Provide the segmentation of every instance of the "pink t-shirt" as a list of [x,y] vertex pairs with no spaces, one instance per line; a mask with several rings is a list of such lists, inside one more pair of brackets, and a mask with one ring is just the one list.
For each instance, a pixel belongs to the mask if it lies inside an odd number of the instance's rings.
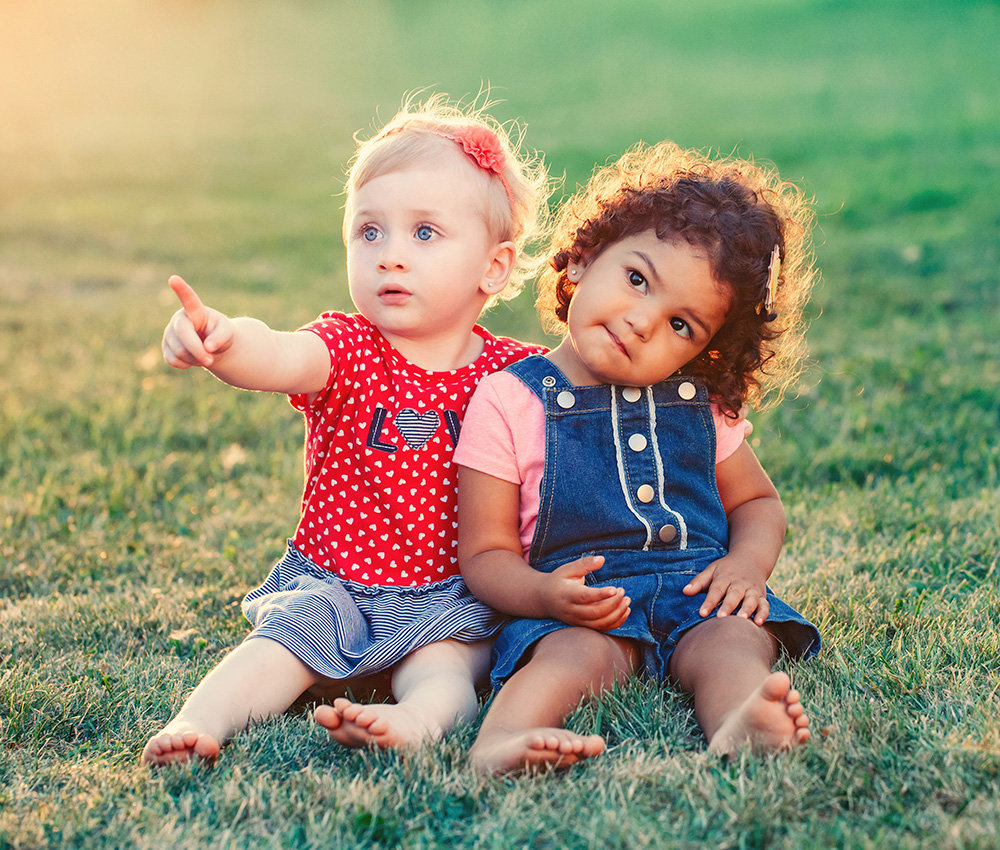
[[301,331],[315,333],[326,345],[331,356],[328,384],[316,397],[290,396],[290,403],[305,414],[305,481],[301,517],[291,542],[315,564],[350,580],[369,585],[417,586],[436,582],[457,574],[457,483],[452,456],[469,399],[483,377],[544,348],[496,337],[477,326],[474,330],[484,341],[483,353],[471,364],[450,372],[429,372],[408,361],[360,314],[325,313]]
[[[540,486],[544,469],[545,428],[543,403],[512,373],[500,372],[489,376],[481,382],[466,412],[461,438],[454,456],[455,463],[517,485],[520,489],[519,537],[526,557],[535,529],[540,502]],[[745,419],[731,426],[724,415],[712,404],[712,412],[716,435],[716,465],[731,456],[752,431],[752,424]]]

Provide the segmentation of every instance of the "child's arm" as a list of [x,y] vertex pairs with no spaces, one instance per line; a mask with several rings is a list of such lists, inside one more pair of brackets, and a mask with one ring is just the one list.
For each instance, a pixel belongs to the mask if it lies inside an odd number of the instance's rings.
[[318,393],[326,386],[330,372],[330,357],[324,343],[313,333],[287,333],[274,331],[258,320],[250,318],[231,319],[218,311],[203,305],[193,288],[175,274],[168,282],[183,306],[173,316],[164,331],[162,343],[164,358],[169,365],[181,369],[202,366],[227,383],[244,389],[295,394]]
[[784,511],[778,493],[749,446],[744,442],[733,454],[716,467],[718,489],[729,521],[729,552],[700,573],[683,589],[688,596],[708,591],[699,613],[705,617],[718,605],[718,616],[726,616],[734,612],[762,626],[770,610],[766,596],[766,582],[772,571],[783,544],[786,528]]
[[519,489],[517,485],[459,465],[459,524],[458,533],[460,570],[471,591],[482,601],[501,612],[518,617],[540,619],[555,619],[571,625],[606,631],[620,626],[628,618],[630,601],[621,588],[586,586],[584,577],[604,564],[601,556],[585,557],[563,565],[551,573],[540,572],[529,566],[523,558],[518,531],[519,517]]

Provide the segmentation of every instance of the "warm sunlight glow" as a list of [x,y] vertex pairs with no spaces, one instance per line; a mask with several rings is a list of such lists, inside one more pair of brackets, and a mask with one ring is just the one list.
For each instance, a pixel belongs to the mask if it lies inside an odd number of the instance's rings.
[[[238,3],[188,0],[136,3],[123,0],[91,0],[87,3],[53,0],[5,4],[0,34],[0,155],[6,163],[16,162],[18,175],[49,177],[74,174],[90,157],[139,152],[155,156],[158,151],[176,153],[260,124],[281,125],[284,114],[294,123],[304,100],[303,86],[287,79],[327,54],[329,33],[315,33],[308,49],[291,51],[277,33],[287,27],[288,9],[248,7]],[[325,83],[323,74],[303,74],[307,86]],[[330,117],[341,108],[340,98],[329,98]]]

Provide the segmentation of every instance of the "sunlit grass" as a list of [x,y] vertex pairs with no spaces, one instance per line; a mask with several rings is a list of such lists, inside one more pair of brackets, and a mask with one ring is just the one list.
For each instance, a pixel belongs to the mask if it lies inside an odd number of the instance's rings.
[[[1000,303],[998,51],[1000,12],[992,3],[641,3],[586,9],[554,1],[496,5],[406,4],[68,3],[5,8],[1,47],[0,151],[0,839],[3,847],[521,847],[994,847],[1000,844],[1000,591],[1000,446]],[[179,767],[152,773],[136,764],[143,742],[246,630],[238,602],[280,554],[296,519],[301,485],[301,419],[282,398],[232,391],[205,374],[171,373],[158,358],[159,335],[174,306],[166,275],[183,272],[214,306],[291,329],[328,308],[347,308],[338,191],[353,132],[390,113],[405,91],[423,86],[473,96],[484,80],[493,84],[501,119],[519,117],[569,189],[633,141],[663,138],[769,159],[816,197],[821,285],[813,304],[812,359],[799,392],[755,421],[754,446],[784,496],[791,534],[772,583],[822,628],[826,649],[815,662],[787,666],[812,715],[814,742],[789,757],[722,762],[707,755],[685,698],[638,682],[572,716],[573,726],[607,736],[608,755],[566,775],[481,781],[464,764],[474,725],[411,758],[334,749],[301,712],[236,737],[214,770]],[[540,339],[528,296],[486,317],[493,331]]]

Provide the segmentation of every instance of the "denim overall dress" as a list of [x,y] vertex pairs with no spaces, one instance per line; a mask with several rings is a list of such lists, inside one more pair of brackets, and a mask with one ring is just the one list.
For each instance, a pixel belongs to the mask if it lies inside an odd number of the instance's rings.
[[[684,632],[704,619],[698,613],[705,594],[686,596],[681,590],[693,577],[727,552],[728,525],[715,478],[716,434],[707,391],[701,380],[675,376],[651,387],[573,386],[549,359],[535,355],[507,368],[541,400],[545,411],[545,455],[537,524],[527,560],[536,569],[547,572],[585,555],[604,555],[604,566],[587,576],[587,585],[622,587],[632,602],[628,621],[608,633],[639,642],[646,676],[665,682],[669,657]],[[557,620],[517,619],[504,626],[495,645],[492,678],[496,688],[515,671],[526,651],[542,636],[568,626]],[[818,653],[821,639],[815,627],[768,590],[768,622],[789,655]]]

